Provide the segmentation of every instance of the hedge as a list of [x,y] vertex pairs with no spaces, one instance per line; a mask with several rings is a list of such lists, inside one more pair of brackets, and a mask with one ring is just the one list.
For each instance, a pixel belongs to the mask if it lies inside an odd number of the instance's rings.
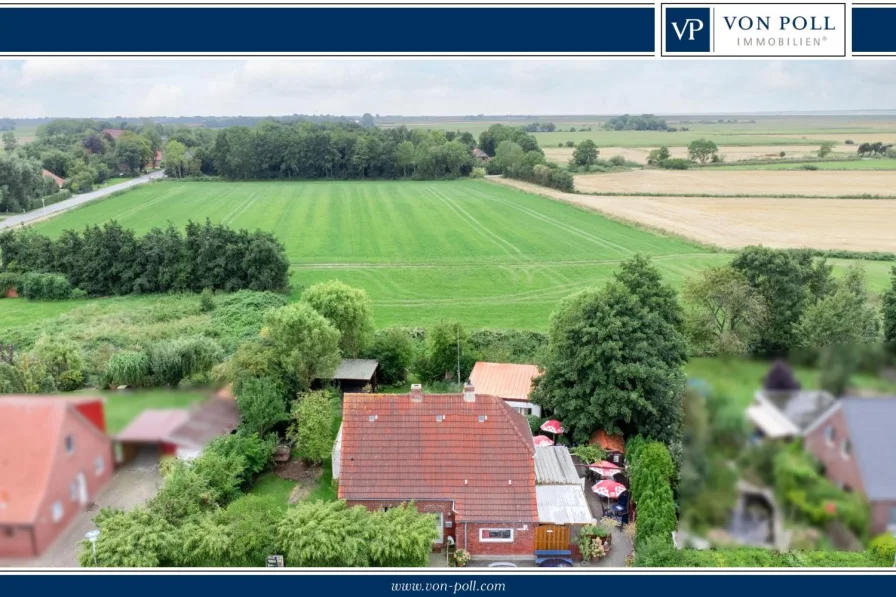
[[872,551],[856,552],[834,551],[780,551],[757,548],[695,549],[677,549],[665,543],[652,539],[638,549],[635,563],[636,567],[762,568],[860,568],[889,567],[893,562],[882,558]]
[[29,209],[32,210],[40,209],[45,206],[51,205],[68,199],[73,195],[70,191],[64,189],[50,195],[45,196],[41,198],[34,198],[29,201]]
[[37,273],[31,272],[23,275],[17,289],[24,298],[35,300],[65,300],[71,298],[74,290],[70,282],[64,275],[55,273]]

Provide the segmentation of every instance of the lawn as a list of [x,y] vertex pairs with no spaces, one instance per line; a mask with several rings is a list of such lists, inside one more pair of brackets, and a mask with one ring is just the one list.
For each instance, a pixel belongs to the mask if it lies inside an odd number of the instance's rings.
[[373,301],[377,325],[429,325],[447,318],[457,318],[470,327],[507,327],[543,330],[559,300],[577,290],[608,281],[620,262],[640,251],[652,256],[670,282],[679,286],[684,278],[709,265],[724,263],[729,257],[674,237],[661,236],[606,219],[597,213],[483,181],[450,182],[349,182],[155,183],[66,213],[37,226],[39,231],[55,236],[63,230],[115,220],[142,233],[171,221],[181,227],[191,218],[273,232],[284,244],[292,265],[291,280],[297,289],[334,278],[367,290]]
[[862,160],[836,161],[803,163],[795,162],[787,162],[767,164],[746,164],[712,167],[713,170],[803,170],[802,166],[810,164],[820,170],[896,170],[896,159],[864,159]]
[[[689,378],[701,380],[710,384],[713,389],[746,408],[753,399],[756,391],[762,387],[762,382],[771,364],[765,361],[736,358],[725,359],[704,357],[691,359],[686,366],[685,370]],[[857,374],[851,378],[852,387],[863,390],[873,390],[891,394],[896,393],[896,384],[880,377],[864,374]],[[818,388],[819,380],[819,371],[804,367],[793,367],[794,375],[803,387],[809,389]]]
[[200,390],[185,391],[179,390],[155,389],[151,390],[127,391],[106,391],[88,390],[84,392],[93,395],[101,395],[106,398],[105,411],[107,430],[110,435],[114,435],[120,432],[141,413],[147,409],[176,409],[187,408],[192,404],[201,402],[209,396],[208,392]]

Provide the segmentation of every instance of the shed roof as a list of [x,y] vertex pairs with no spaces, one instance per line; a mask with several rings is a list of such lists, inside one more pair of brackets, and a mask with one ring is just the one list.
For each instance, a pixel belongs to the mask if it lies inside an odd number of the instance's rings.
[[159,443],[174,432],[177,428],[188,420],[191,413],[185,409],[146,409],[115,437],[120,442],[144,443]]
[[802,433],[814,422],[833,406],[836,399],[828,392],[814,390],[810,391],[804,390],[794,391],[761,391],[757,393],[757,403],[766,405],[775,409]]
[[596,522],[588,505],[582,486],[578,485],[537,485],[536,494],[539,524],[592,524]]
[[538,485],[553,484],[580,484],[581,480],[568,450],[565,446],[535,447],[535,459],[536,481]]
[[240,419],[238,408],[235,399],[217,397],[212,397],[204,402],[194,411],[190,412],[189,417],[164,438],[165,442],[174,444],[181,447],[201,450],[219,436],[231,433],[239,425]]
[[476,362],[470,375],[470,382],[482,393],[499,397],[505,399],[527,401],[532,388],[532,381],[541,374],[536,365],[481,362]]
[[524,417],[515,412],[500,398],[476,394],[475,401],[469,402],[460,394],[426,394],[416,403],[409,394],[376,395],[362,394],[345,394],[342,430],[339,498],[350,500],[453,500],[458,521],[483,522],[535,522],[537,518],[535,491],[534,447],[530,430]]
[[781,413],[775,409],[764,404],[753,404],[747,408],[747,415],[754,425],[761,430],[764,435],[770,438],[783,438],[796,436],[799,432],[798,428]]
[[343,359],[330,379],[339,380],[368,381],[372,379],[378,366],[378,361],[371,359]]
[[623,453],[625,452],[625,438],[620,434],[609,434],[603,430],[596,430],[589,441],[589,444],[599,446],[605,450]]
[[867,496],[871,500],[896,500],[896,463],[893,459],[896,449],[896,396],[885,398],[843,398],[839,403],[850,431],[849,435],[852,446],[852,451],[860,471]]

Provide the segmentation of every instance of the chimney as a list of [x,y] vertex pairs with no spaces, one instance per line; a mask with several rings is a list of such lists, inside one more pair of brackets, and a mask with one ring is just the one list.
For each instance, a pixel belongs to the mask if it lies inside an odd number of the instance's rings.
[[414,402],[422,402],[423,398],[422,389],[422,384],[412,384],[410,393],[411,401]]
[[464,386],[463,398],[464,402],[475,402],[475,396],[474,387],[470,381],[471,380],[467,380]]

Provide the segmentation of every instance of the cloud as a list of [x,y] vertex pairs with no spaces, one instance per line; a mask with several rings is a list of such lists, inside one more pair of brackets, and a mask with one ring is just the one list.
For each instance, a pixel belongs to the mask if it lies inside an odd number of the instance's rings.
[[117,59],[71,60],[43,59],[23,61],[0,61],[0,116],[26,117],[53,116],[265,115],[298,113],[439,115],[490,114],[603,114],[625,112],[688,113],[884,108],[893,108],[896,73],[891,62],[781,61],[696,61],[543,59],[489,60],[460,59],[406,60],[317,59],[183,60]]

